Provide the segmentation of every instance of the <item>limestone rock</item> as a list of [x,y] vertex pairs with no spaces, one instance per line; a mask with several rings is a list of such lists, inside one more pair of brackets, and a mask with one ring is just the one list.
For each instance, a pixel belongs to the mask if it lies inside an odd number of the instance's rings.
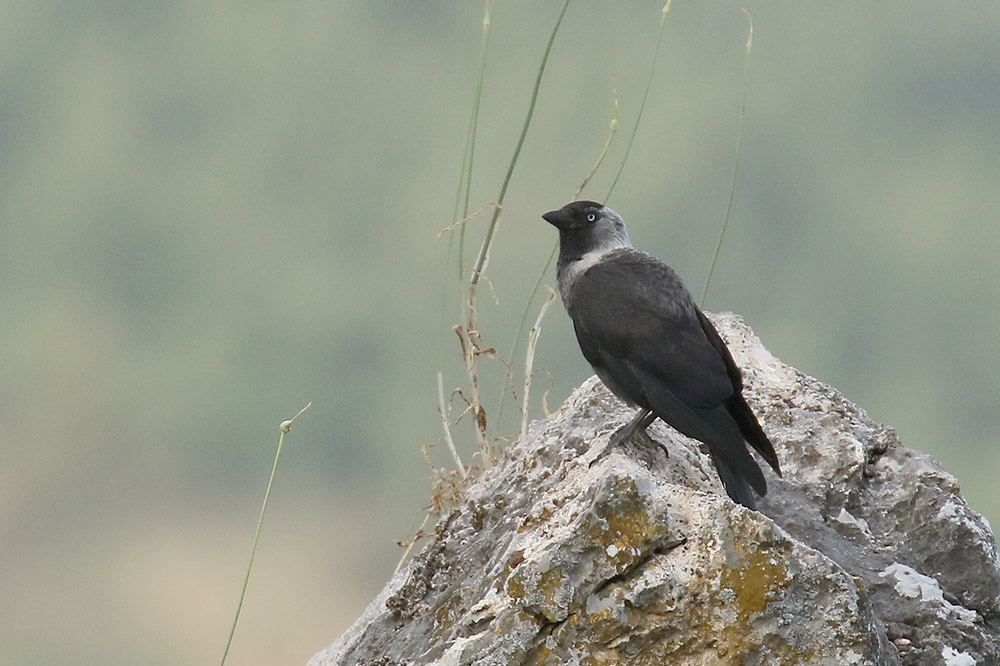
[[532,423],[527,435],[471,488],[461,505],[440,519],[431,543],[390,581],[349,631],[311,659],[308,666],[380,665],[651,664],[698,665],[845,664],[962,666],[1000,664],[1000,571],[995,540],[987,522],[964,503],[956,481],[928,456],[902,448],[892,430],[877,424],[835,390],[777,361],[735,314],[712,317],[744,372],[746,395],[779,453],[784,479],[768,473],[769,491],[756,513],[729,501],[702,446],[657,421],[648,432],[670,452],[631,441],[590,467],[611,436],[632,414],[594,378],[586,381],[552,417]]

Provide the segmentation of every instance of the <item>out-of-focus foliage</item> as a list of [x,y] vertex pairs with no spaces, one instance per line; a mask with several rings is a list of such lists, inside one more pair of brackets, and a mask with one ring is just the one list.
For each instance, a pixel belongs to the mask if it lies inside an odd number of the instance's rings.
[[[459,320],[458,294],[441,229],[449,226],[475,78],[482,6],[473,2],[68,2],[11,0],[0,12],[0,566],[0,622],[9,663],[212,663],[222,652],[280,422],[313,400],[287,441],[231,663],[300,663],[344,629],[388,576],[400,551],[390,542],[413,533],[430,490],[420,445],[439,439],[434,372],[444,369],[449,387],[464,380],[451,324]],[[668,17],[657,73],[633,154],[609,203],[624,215],[635,243],[672,263],[700,294],[726,207],[739,119],[747,7],[755,26],[741,161],[733,214],[706,308],[740,311],[777,356],[836,386],[900,432],[905,443],[938,456],[957,476],[975,508],[1000,517],[998,489],[1000,289],[1000,5],[868,5],[815,2],[696,3],[677,0]],[[486,342],[507,350],[527,293],[555,239],[539,213],[565,204],[604,146],[616,88],[623,130],[631,131],[648,70],[662,4],[573,0],[554,49],[518,171],[514,176],[479,302]],[[495,2],[472,196],[474,210],[493,200],[512,151],[543,45],[560,3]],[[552,408],[589,372],[558,306],[543,323],[534,396],[548,389]],[[603,198],[626,141],[621,136],[585,196]],[[486,366],[486,407],[502,381],[502,365]],[[468,221],[470,256],[486,222]]]

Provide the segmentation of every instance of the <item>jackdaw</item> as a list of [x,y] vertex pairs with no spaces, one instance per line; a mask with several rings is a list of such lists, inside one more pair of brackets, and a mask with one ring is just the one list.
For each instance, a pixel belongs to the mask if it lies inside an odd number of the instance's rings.
[[751,488],[762,497],[768,491],[765,478],[746,445],[753,446],[780,477],[779,461],[772,445],[743,396],[741,374],[722,338],[698,307],[676,271],[656,258],[633,248],[621,217],[608,207],[594,201],[575,201],[541,217],[559,229],[558,281],[561,298],[573,324],[583,354],[605,385],[628,405],[640,407],[635,417],[612,437],[610,447],[645,429],[658,417],[682,433],[706,444],[726,492],[733,500],[751,509],[757,507]]

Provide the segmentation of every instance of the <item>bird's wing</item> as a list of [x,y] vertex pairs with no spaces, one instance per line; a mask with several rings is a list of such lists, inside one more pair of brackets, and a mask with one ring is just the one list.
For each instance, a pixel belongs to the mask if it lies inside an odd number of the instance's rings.
[[727,373],[737,393],[742,390],[742,375],[731,354],[727,346],[713,325],[702,311],[696,308],[696,312],[702,329],[708,341],[711,345],[719,354],[725,364]]
[[[754,505],[747,484],[764,496],[768,486],[747,448],[741,428],[728,409],[733,399],[742,402],[740,373],[723,341],[705,316],[700,312],[676,272],[649,255],[628,250],[590,267],[574,282],[568,306],[583,353],[611,390],[630,402],[652,409],[659,417],[684,434],[706,443],[729,495],[748,506]],[[774,452],[761,431],[766,447],[755,441],[750,442],[776,467]]]
[[742,375],[735,363],[728,348],[712,324],[699,309],[698,314],[700,322],[708,340],[723,358],[726,364],[727,372],[732,381],[735,388],[735,393],[727,402],[727,411],[737,423],[746,441],[759,452],[777,474],[781,477],[781,472],[778,458],[773,446],[742,394]]
[[[734,382],[732,372],[738,380],[739,372],[717,334],[711,340],[701,322],[701,314],[675,271],[651,256],[635,252],[628,252],[597,264],[581,275],[573,285],[570,312],[584,354],[595,368],[604,368],[624,385],[620,390],[633,395],[642,390],[630,368],[641,368],[644,374],[657,380],[681,402],[691,408],[711,409],[721,404],[739,390],[740,385]],[[632,398],[639,405],[644,401]]]

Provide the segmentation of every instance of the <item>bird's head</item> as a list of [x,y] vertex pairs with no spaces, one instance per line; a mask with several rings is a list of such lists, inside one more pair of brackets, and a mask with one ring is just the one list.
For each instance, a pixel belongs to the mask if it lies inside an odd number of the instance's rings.
[[570,203],[557,210],[542,214],[542,218],[559,229],[561,254],[568,252],[577,256],[593,252],[601,253],[625,247],[631,247],[631,243],[620,215],[613,210],[597,202],[584,200]]

